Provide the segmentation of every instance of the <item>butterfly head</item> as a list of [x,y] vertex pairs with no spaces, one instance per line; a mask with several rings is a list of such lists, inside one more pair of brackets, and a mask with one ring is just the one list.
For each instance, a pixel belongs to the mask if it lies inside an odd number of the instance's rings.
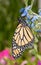
[[18,20],[19,23],[23,23],[24,25],[28,25],[24,19],[25,18],[20,17]]

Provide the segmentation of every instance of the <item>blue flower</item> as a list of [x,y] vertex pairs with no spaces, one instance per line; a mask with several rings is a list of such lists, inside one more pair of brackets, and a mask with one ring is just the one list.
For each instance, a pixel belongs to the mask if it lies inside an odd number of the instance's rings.
[[37,20],[38,18],[38,16],[34,16],[31,21],[33,22]]
[[27,6],[29,7],[23,8],[19,11],[23,14],[21,14],[22,17],[27,16],[28,12],[29,9],[30,11],[31,7],[32,6]]
[[41,10],[40,8],[38,12],[39,14],[41,17]]
[[24,12],[25,8],[21,8],[19,12],[22,13]]

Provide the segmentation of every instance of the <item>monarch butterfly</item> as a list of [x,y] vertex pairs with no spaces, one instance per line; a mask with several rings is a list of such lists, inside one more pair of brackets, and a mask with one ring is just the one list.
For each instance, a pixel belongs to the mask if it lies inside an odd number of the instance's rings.
[[21,55],[24,50],[30,46],[32,46],[33,40],[34,42],[34,37],[30,29],[25,21],[21,18],[19,18],[19,24],[16,29],[13,37],[12,46],[12,55],[16,58],[17,58]]

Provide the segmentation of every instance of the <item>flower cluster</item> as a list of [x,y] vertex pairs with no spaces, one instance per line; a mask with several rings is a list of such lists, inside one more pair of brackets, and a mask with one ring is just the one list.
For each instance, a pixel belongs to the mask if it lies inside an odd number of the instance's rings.
[[[28,21],[32,22],[33,24],[30,26],[34,26],[34,24],[33,22],[37,20],[38,18],[38,16],[34,15],[34,17],[32,13],[32,17],[33,16],[31,20],[31,15],[29,14],[29,10],[31,10],[31,6],[29,6],[24,8],[23,8],[20,10],[21,16],[22,17],[26,16],[27,22],[30,22]],[[29,25],[30,24],[28,24],[28,25]]]
[[[6,49],[0,52],[0,63],[1,65],[25,65],[26,64],[28,65],[30,64],[33,65],[33,63],[34,63],[34,65],[35,65],[36,61],[37,61],[37,65],[41,65],[41,61],[39,59],[37,60],[35,56],[30,57],[29,60],[26,59],[26,60],[23,60],[20,58],[21,60],[19,61],[18,58],[17,61],[16,60],[14,60],[14,58],[10,55],[10,50],[9,49]],[[20,63],[21,60],[23,61]],[[19,62],[17,62],[18,60]],[[7,59],[7,62],[6,59]],[[8,60],[8,59],[10,59]],[[32,62],[34,62],[32,63]]]
[[[34,13],[34,11],[31,15],[29,12],[31,11],[32,13],[31,8],[31,6],[27,6],[29,7],[22,8],[20,11],[21,15],[21,17],[26,17],[26,20],[25,20],[29,27],[32,27],[30,28],[34,29],[35,32],[41,32],[41,30],[40,29],[36,30],[38,29],[35,29],[35,27],[38,23],[36,22],[39,20],[39,16],[40,15],[41,15],[41,10],[39,10],[39,14],[38,16],[37,14]],[[37,24],[36,25],[36,23],[37,23]],[[40,27],[40,26],[39,25],[39,27]]]
[[11,56],[9,51],[11,50],[7,49],[5,51],[4,49],[1,53],[0,51],[0,60],[3,58],[8,58],[12,60],[13,60],[13,57]]
[[10,56],[10,50],[8,49],[6,49],[0,52],[0,64],[5,65],[6,65],[6,63],[5,59],[15,60],[14,59],[12,56],[11,54]]
[[39,60],[38,59],[38,64],[36,65],[41,65],[41,61]]
[[31,8],[31,6],[27,6],[29,7],[23,8],[20,10],[20,13],[23,13],[21,15],[22,17],[27,16],[28,12]]

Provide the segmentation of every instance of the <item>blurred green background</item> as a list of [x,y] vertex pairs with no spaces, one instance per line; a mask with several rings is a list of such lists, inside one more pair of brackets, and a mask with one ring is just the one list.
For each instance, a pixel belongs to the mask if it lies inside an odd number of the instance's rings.
[[[25,0],[0,0],[0,50],[2,50],[6,48],[7,47],[11,47],[12,45],[12,39],[13,35],[18,23],[17,19],[19,16],[19,12],[20,8],[21,8],[25,6],[24,1]],[[38,10],[38,0],[36,0],[34,3],[32,10],[35,12],[39,11]],[[30,1],[32,0],[29,0],[29,2],[27,3],[31,4],[31,2]]]

